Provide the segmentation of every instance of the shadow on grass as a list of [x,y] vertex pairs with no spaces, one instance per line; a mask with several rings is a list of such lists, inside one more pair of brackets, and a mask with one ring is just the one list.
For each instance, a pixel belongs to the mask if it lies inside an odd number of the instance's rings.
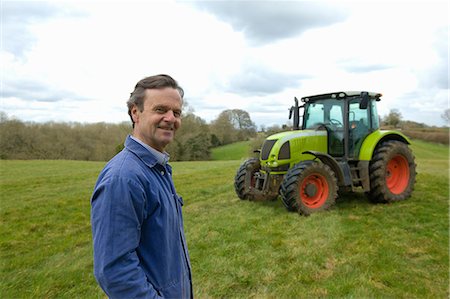
[[358,192],[339,192],[336,200],[336,204],[339,205],[343,205],[362,204],[360,203],[372,205],[370,204],[372,204],[364,192],[360,191],[356,191]]
[[[371,203],[364,193],[365,192],[343,192],[338,194],[335,205],[330,208],[330,210],[337,209],[341,211],[346,211],[351,212],[351,210],[359,209],[366,206],[372,206],[376,204]],[[264,207],[271,208],[278,213],[287,213],[285,212],[295,213],[287,210],[283,204],[279,196],[276,200],[272,201],[249,201],[253,204]]]

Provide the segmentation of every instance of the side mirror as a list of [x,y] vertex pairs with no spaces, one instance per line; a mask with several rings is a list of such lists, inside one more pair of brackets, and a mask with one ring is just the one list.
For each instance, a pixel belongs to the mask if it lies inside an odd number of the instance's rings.
[[360,103],[359,108],[364,110],[367,109],[369,102],[369,96],[368,92],[361,92],[361,99]]

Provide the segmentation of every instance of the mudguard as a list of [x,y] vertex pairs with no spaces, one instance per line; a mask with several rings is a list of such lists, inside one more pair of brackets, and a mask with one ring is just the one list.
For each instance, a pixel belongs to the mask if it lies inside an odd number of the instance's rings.
[[359,160],[364,161],[371,161],[373,153],[377,145],[382,142],[390,140],[395,140],[403,142],[407,144],[411,144],[410,139],[403,134],[397,131],[389,130],[376,130],[367,136],[361,146],[359,156]]

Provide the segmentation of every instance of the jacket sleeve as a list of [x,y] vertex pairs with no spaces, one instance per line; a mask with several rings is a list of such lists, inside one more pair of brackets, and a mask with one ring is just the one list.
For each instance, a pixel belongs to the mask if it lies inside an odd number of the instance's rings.
[[96,184],[91,201],[91,215],[94,255],[94,274],[100,286],[110,298],[159,298],[158,293],[148,281],[144,272],[140,265],[140,261],[136,252],[140,238],[140,229],[143,221],[145,210],[145,193],[142,187],[129,179],[117,177],[104,178]]

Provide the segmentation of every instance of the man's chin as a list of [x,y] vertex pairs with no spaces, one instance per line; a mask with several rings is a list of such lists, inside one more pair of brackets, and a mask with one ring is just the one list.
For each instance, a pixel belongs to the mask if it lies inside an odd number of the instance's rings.
[[164,133],[160,135],[160,139],[161,143],[163,143],[167,145],[168,144],[172,142],[174,138],[174,136],[173,132],[168,132]]

